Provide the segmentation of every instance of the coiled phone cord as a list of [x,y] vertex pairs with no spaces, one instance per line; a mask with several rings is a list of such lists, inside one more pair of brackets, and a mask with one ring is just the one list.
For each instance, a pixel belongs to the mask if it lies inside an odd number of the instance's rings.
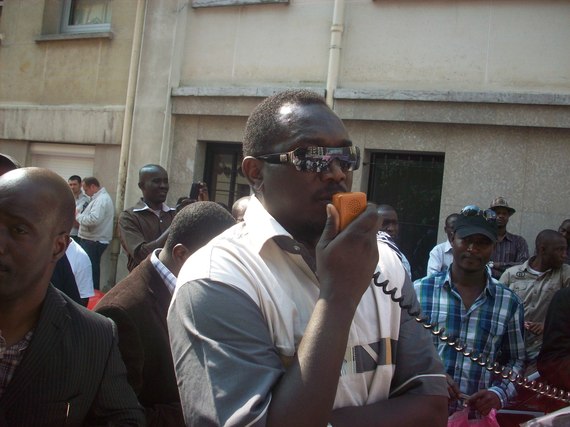
[[374,284],[382,289],[383,292],[387,295],[426,329],[448,345],[482,367],[517,385],[541,395],[561,401],[570,405],[570,392],[558,388],[535,380],[530,380],[526,377],[519,374],[514,374],[512,369],[502,366],[497,362],[491,361],[482,354],[477,355],[463,344],[459,341],[445,334],[445,328],[438,328],[436,325],[429,323],[426,317],[420,317],[421,311],[410,304],[405,304],[403,295],[396,297],[397,288],[388,289],[389,280],[379,283],[378,280],[380,272],[376,272],[373,277]]

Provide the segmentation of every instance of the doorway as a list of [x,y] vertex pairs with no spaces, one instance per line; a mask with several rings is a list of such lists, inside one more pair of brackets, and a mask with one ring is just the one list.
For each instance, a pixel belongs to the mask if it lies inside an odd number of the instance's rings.
[[241,197],[250,195],[250,186],[243,174],[241,165],[243,157],[241,144],[233,143],[208,143],[206,149],[206,160],[204,172],[204,180],[208,186],[210,200],[226,205],[230,210],[234,202]]
[[436,244],[437,240],[443,177],[444,153],[428,154],[422,154],[403,152],[371,152],[370,157],[370,171],[368,185],[368,200],[377,204],[387,204],[393,206],[398,214],[400,227],[397,244],[410,262],[413,280],[426,276],[429,253]]

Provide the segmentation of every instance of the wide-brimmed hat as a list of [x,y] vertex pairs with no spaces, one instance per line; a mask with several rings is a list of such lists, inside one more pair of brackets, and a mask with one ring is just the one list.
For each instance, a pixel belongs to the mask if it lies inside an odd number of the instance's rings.
[[495,219],[487,219],[481,215],[475,215],[471,216],[459,215],[455,224],[455,234],[462,239],[471,235],[480,234],[486,236],[493,242],[497,242],[497,225]]
[[509,206],[505,198],[501,196],[500,196],[496,198],[491,202],[490,209],[495,210],[497,209],[495,208],[501,207],[506,209],[509,211],[510,215],[514,214],[516,211],[515,209]]

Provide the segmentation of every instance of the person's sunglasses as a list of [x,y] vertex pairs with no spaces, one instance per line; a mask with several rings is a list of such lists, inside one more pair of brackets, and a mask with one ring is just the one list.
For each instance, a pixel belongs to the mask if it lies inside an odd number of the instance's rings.
[[284,153],[273,153],[254,157],[272,164],[282,164],[291,163],[298,171],[309,172],[325,172],[329,171],[333,161],[337,159],[340,169],[345,172],[357,170],[360,165],[360,152],[359,147],[355,146],[343,147],[328,147],[312,146],[308,147],[300,147],[292,151]]
[[496,214],[493,210],[489,209],[483,210],[478,207],[479,206],[473,205],[469,205],[465,207],[460,211],[461,215],[469,217],[470,216],[481,216],[490,222],[495,222],[497,217]]

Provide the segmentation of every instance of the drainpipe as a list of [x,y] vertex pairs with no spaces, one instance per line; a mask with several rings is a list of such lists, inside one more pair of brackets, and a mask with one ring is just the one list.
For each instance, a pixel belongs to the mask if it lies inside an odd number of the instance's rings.
[[120,244],[117,224],[120,213],[124,210],[125,196],[129,157],[131,142],[132,123],[137,83],[144,26],[144,20],[146,13],[147,0],[138,0],[137,5],[135,22],[133,36],[133,42],[130,61],[125,110],[122,132],[120,157],[118,179],[115,203],[114,230],[114,236],[111,244],[110,265],[109,280],[112,281],[112,287],[116,282],[117,268],[118,258],[120,250]]
[[342,34],[344,30],[344,0],[335,0],[334,4],[333,19],[331,30],[331,38],[329,54],[329,60],[326,85],[326,103],[332,110],[334,105],[334,92],[338,84],[338,80],[340,60],[340,53],[342,38]]

